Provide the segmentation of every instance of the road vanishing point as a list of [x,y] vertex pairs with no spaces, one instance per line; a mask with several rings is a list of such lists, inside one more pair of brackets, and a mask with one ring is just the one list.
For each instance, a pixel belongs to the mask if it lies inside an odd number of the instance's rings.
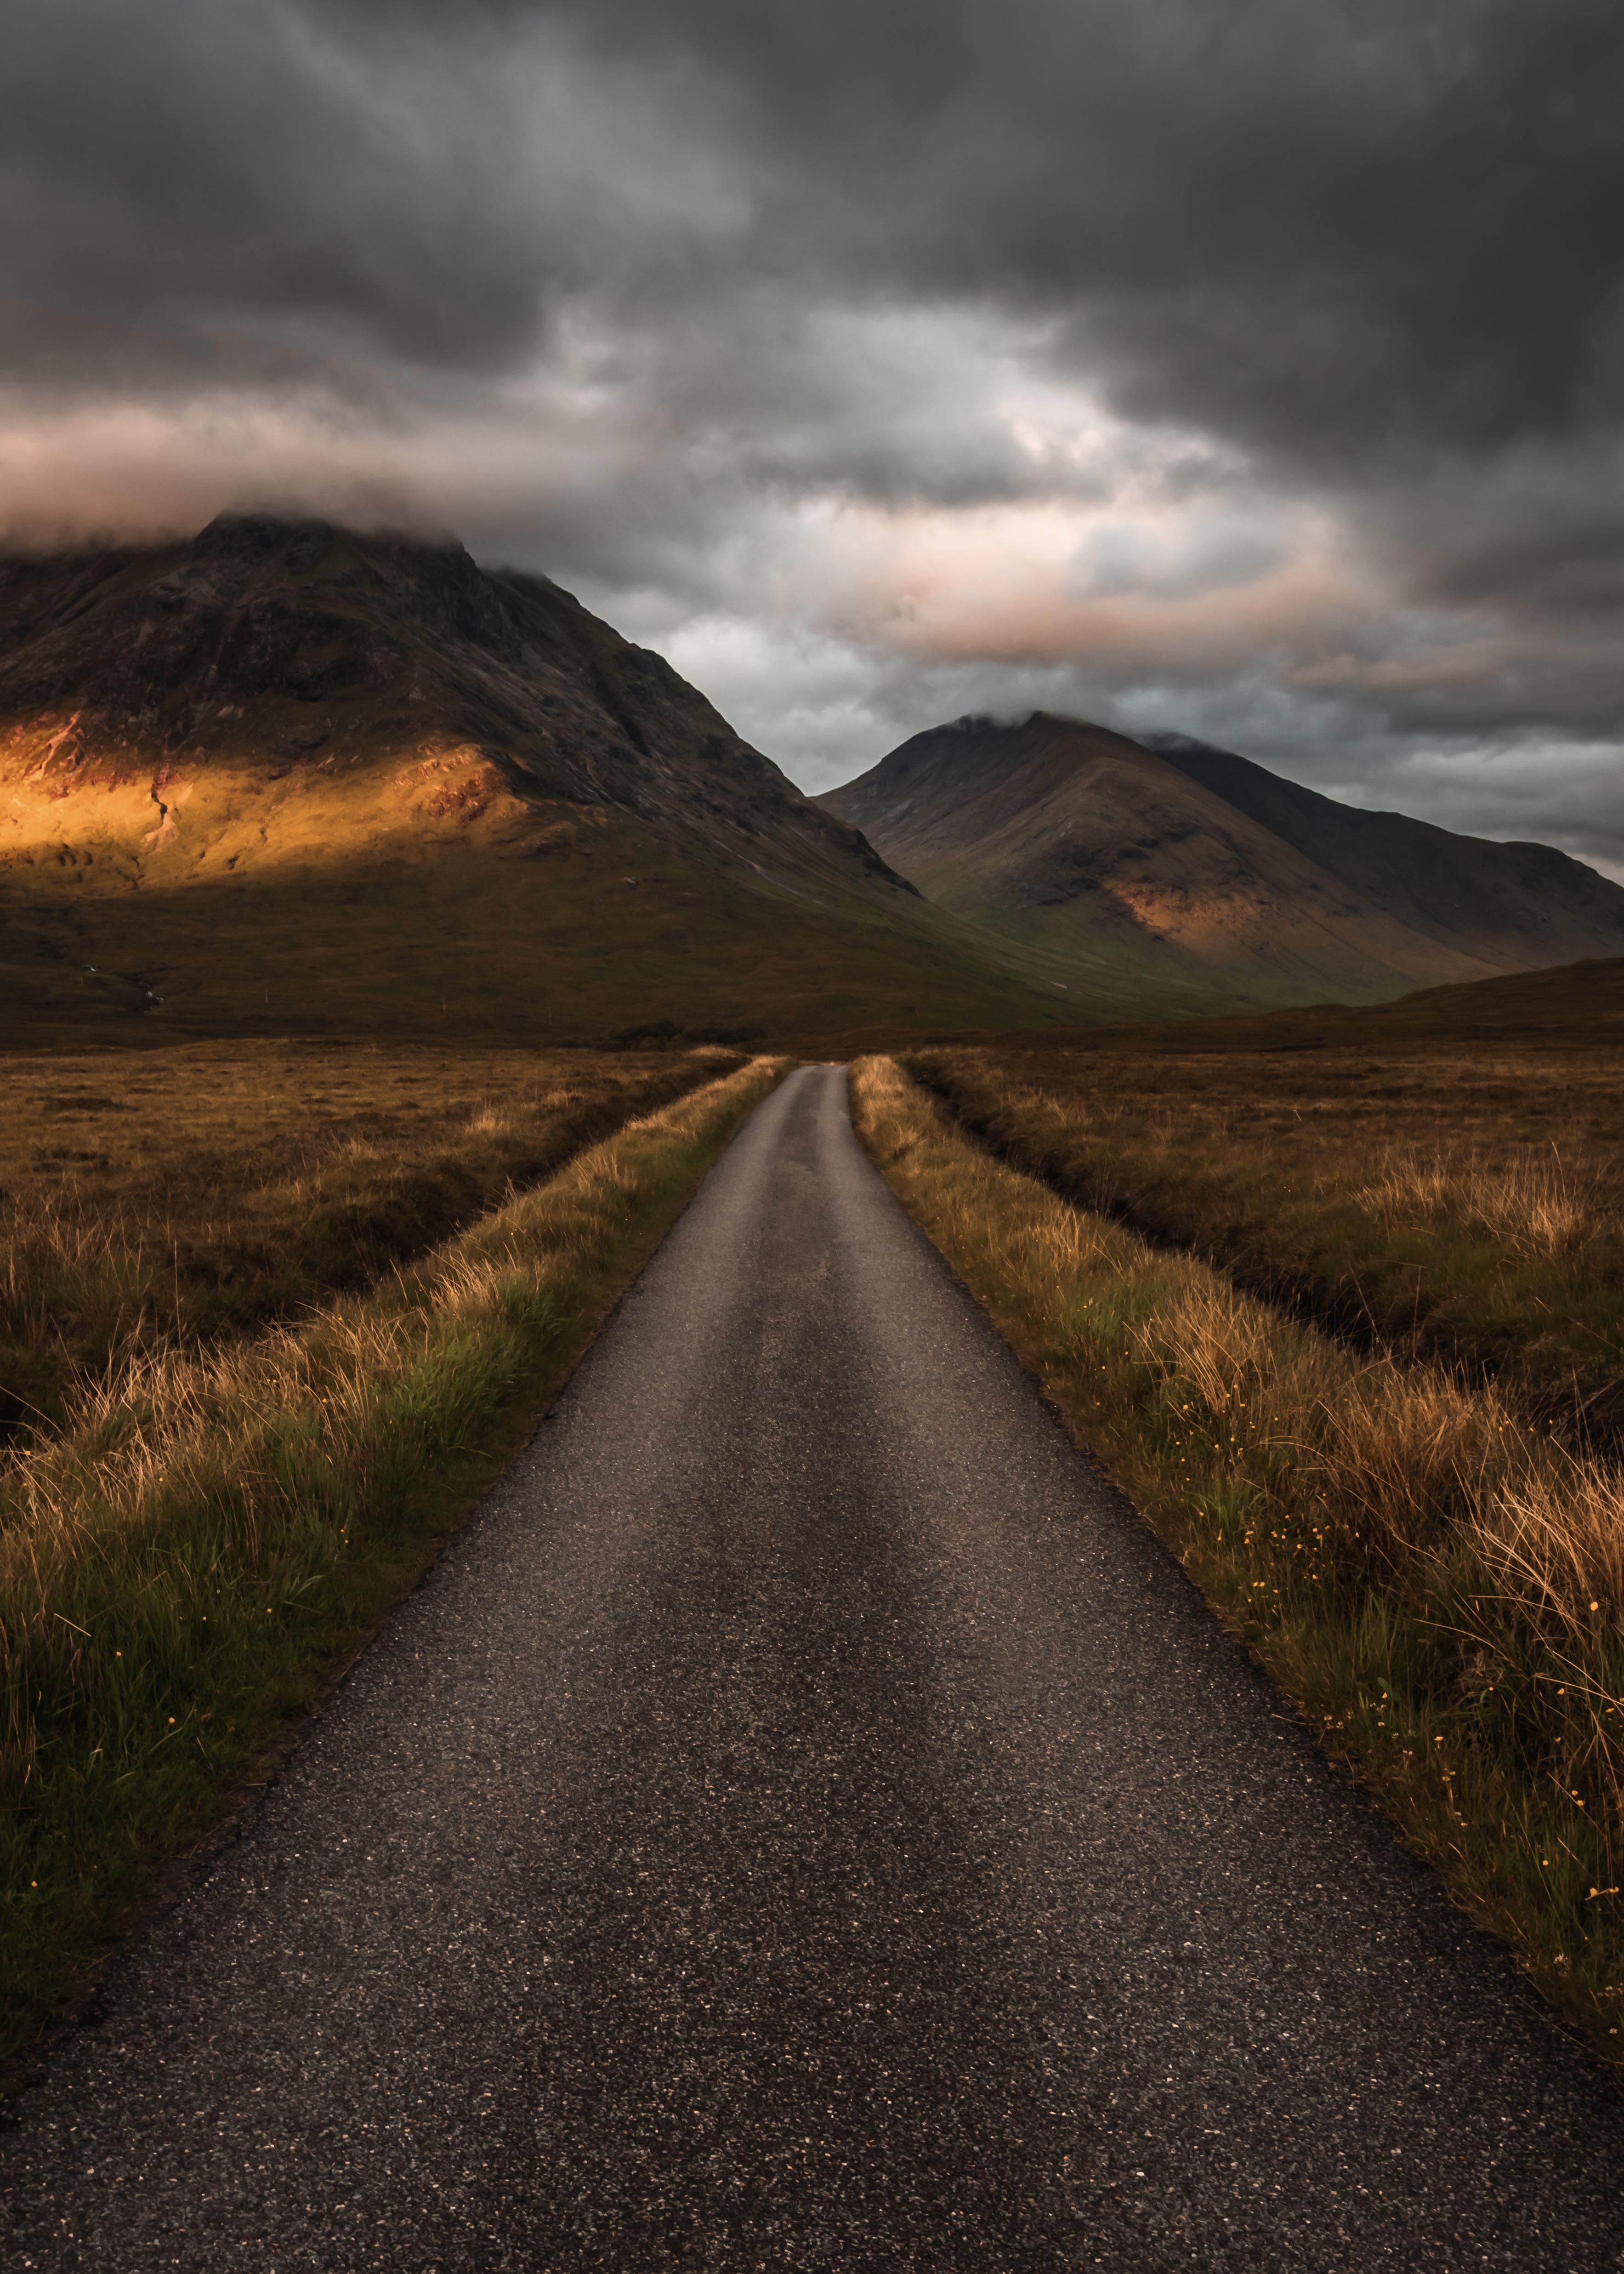
[[63,2032],[0,2155],[0,2261],[7,2269],[658,2274],[658,2270],[1026,2274],[1028,2270],[1507,2270],[1572,2274],[1624,2266],[1624,2100],[1312,1744],[1124,1500],[1079,1455],[1006,1347],[891,1196],[852,1133],[843,1070],[805,1067],[756,1109],[633,1288],[523,1457],[352,1672],[278,1778],[114,1965],[99,2023]]

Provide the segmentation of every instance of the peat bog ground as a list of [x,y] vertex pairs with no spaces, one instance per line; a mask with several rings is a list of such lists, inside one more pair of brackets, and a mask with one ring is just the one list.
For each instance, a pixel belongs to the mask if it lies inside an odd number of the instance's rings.
[[1574,1442],[1624,1445],[1624,1042],[1514,1028],[1491,1035],[1410,1034],[1391,1013],[1343,1013],[1347,1034],[1322,1039],[1306,1017],[1072,1037],[1071,1046],[996,1045],[911,1050],[903,1061],[972,1133],[1066,1198],[1209,1261],[1232,1282],[1367,1349],[1383,1349],[1500,1386],[1534,1423]]

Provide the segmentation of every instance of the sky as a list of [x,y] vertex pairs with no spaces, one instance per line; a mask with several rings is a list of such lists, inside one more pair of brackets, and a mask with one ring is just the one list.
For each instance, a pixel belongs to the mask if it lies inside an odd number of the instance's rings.
[[805,787],[846,780],[911,733],[972,711],[1016,719],[1034,707],[1214,740],[1334,794],[1486,834],[1554,842],[1624,875],[1624,10],[1602,0],[10,0],[0,112],[0,532],[20,545],[189,531],[225,507],[270,507],[456,533],[482,561],[544,570],[674,664]]

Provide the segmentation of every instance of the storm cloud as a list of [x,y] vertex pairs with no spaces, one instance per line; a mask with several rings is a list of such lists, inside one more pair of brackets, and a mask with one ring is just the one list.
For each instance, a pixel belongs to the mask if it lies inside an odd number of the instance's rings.
[[1624,19],[1598,0],[313,0],[227,11],[207,0],[32,0],[13,13],[0,98],[0,504],[19,536],[185,525],[229,502],[278,502],[456,528],[479,553],[546,568],[674,659],[801,779],[821,787],[940,716],[1033,704],[1218,738],[1343,794],[1623,861],[1624,285],[1613,217],[1624,206]]

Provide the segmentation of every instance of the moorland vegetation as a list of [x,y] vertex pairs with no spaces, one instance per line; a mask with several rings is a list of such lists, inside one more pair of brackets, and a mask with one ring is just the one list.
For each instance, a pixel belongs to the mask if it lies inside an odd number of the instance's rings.
[[1617,2061],[1624,2023],[1624,1491],[1619,1427],[1624,1195],[1613,1148],[1624,1098],[1624,1051],[1609,1048],[1624,972],[1601,968],[1545,982],[1545,1020],[1528,1020],[1525,981],[1495,1010],[1494,989],[1468,989],[1387,1010],[1233,1022],[1021,1050],[990,1045],[862,1062],[853,1085],[860,1129],[894,1188],[1047,1389],[1078,1437],[1124,1486],[1229,1625],[1297,1703],[1329,1754],[1357,1772],[1471,1916],[1507,1941],[1553,2003]]
[[[779,1060],[688,1062],[650,1074],[634,1059],[560,1070],[514,1058],[455,1070],[349,1058],[270,1057],[267,1114],[313,1190],[347,1207],[359,1192],[380,1193],[378,1236],[335,1245],[351,1285],[285,1315],[291,1279],[274,1258],[278,1231],[297,1252],[301,1209],[292,1179],[265,1177],[279,1149],[237,1130],[252,1114],[252,1059],[222,1054],[239,1080],[226,1117],[209,1085],[172,1089],[171,1159],[184,1148],[189,1095],[222,1223],[228,1197],[267,1246],[265,1304],[208,1313],[184,1279],[169,1314],[96,1369],[64,1369],[55,1425],[38,1416],[0,1457],[0,2052],[24,2048],[148,1890],[160,1863],[194,1843],[324,1691],[503,1467],[740,1118],[778,1079]],[[387,1096],[410,1158],[450,1163],[432,1188],[469,1204],[449,1235],[426,1246],[422,1211],[387,1211],[387,1160],[368,1101]],[[94,1258],[120,1255],[135,1215],[120,1216],[98,1247],[83,1191],[74,1203]],[[316,1089],[302,1155],[292,1129],[304,1085]],[[509,1172],[553,1157],[554,1172],[527,1183]],[[132,1191],[142,1190],[134,1143],[124,1163]],[[212,1220],[196,1207],[184,1216],[189,1238]]]
[[508,1192],[540,1181],[586,1143],[718,1075],[728,1052],[542,1052],[264,1041],[141,1050],[14,1054],[0,1061],[7,1108],[0,1130],[0,1436],[61,1427],[73,1401],[137,1365],[287,1321],[340,1291],[357,1291],[452,1233]]
[[782,1069],[742,1048],[908,1051],[859,1070],[859,1122],[893,1186],[1223,1614],[1479,1916],[1612,2051],[1624,2025],[1624,963],[1455,987],[1386,1006],[1118,1028],[1070,1022],[1397,990],[1407,980],[1613,953],[1624,895],[1566,857],[1344,812],[1221,752],[1151,750],[1064,719],[921,736],[875,771],[905,796],[806,799],[673,672],[543,579],[483,571],[457,546],[228,516],[187,544],[0,562],[0,1002],[8,1020],[0,1161],[1,2050],[24,2044],[171,1856],[202,1833],[476,1503],[737,1121]]
[[1335,1039],[1322,1039],[1289,1020],[1120,1032],[1059,1047],[942,1047],[907,1053],[906,1065],[982,1142],[1066,1198],[1214,1263],[1231,1283],[1330,1329],[1355,1347],[1427,1362],[1466,1382],[1493,1382],[1526,1418],[1574,1442],[1624,1449],[1624,1049],[1530,1025],[1485,1035],[1409,1032],[1389,1013],[1350,1016]]

